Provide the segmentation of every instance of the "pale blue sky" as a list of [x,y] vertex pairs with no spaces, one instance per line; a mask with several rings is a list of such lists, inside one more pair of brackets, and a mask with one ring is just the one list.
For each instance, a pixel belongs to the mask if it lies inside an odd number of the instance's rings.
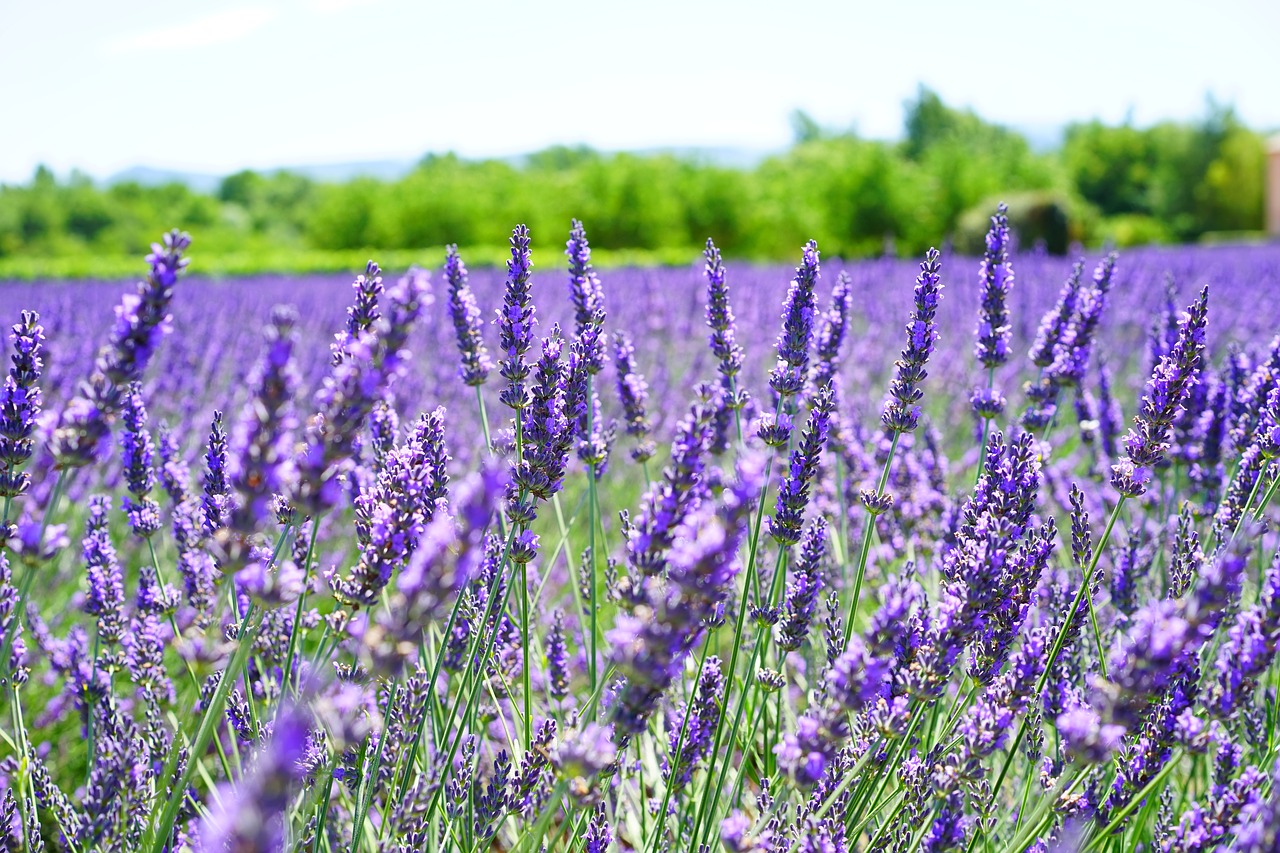
[[101,2],[97,0],[0,0],[0,180],[26,180],[41,161],[63,174],[76,166],[100,178],[132,165],[221,173],[241,168],[417,157],[428,151],[454,150],[472,156],[517,154],[555,143],[586,143],[609,150],[673,145],[779,148],[790,140],[789,113],[799,107],[830,125],[853,125],[871,137],[899,135],[903,104],[920,82],[996,121],[1038,128],[1095,116],[1117,122],[1131,110],[1138,123],[1201,115],[1210,90],[1256,127],[1280,128],[1280,2],[1265,0],[954,2],[780,2],[664,0],[616,3],[372,0],[228,0],[224,2]]

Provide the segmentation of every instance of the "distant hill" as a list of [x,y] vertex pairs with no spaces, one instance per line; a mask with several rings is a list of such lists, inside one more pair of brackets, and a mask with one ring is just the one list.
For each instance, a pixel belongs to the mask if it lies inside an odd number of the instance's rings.
[[[368,177],[388,181],[400,178],[412,171],[417,161],[407,160],[368,161],[300,166],[286,166],[256,170],[264,173],[287,172],[302,175],[319,182],[330,183],[341,183],[357,177]],[[104,182],[107,186],[131,181],[145,186],[156,186],[168,183],[180,183],[197,192],[208,193],[216,192],[223,176],[214,174],[161,169],[144,166],[135,166],[109,176]],[[770,152],[761,150],[727,147],[663,147],[632,151],[641,156],[667,154],[733,168],[751,168],[759,164]],[[517,165],[524,163],[527,154],[497,159]]]
[[181,183],[198,192],[211,193],[216,191],[221,180],[221,176],[210,174],[194,173],[160,169],[143,166],[135,166],[111,175],[104,181],[107,186],[124,183],[134,183],[146,186],[156,186],[172,183]]
[[[356,177],[371,177],[384,180],[393,180],[403,176],[413,169],[415,162],[410,160],[396,161],[387,160],[303,166],[296,166],[257,170],[266,173],[285,171],[302,175],[320,182],[343,182]],[[222,179],[222,175],[159,169],[143,166],[135,166],[112,175],[104,181],[108,185],[129,182],[152,186],[168,183],[181,183],[198,192],[211,193],[216,191]]]

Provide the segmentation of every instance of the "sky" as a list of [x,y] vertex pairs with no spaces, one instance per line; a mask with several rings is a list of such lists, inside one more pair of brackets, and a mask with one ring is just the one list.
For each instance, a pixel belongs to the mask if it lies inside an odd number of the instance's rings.
[[694,146],[766,151],[789,144],[791,111],[802,108],[822,123],[882,139],[900,136],[904,103],[924,83],[953,105],[970,107],[989,120],[1040,131],[1087,118],[1141,123],[1203,116],[1208,93],[1232,105],[1251,127],[1280,130],[1280,3],[1275,0],[1071,0],[968,3],[957,0],[765,2],[750,0],[642,0],[638,2],[498,2],[494,0],[249,0],[102,3],[98,0],[0,0],[0,181],[26,181],[40,162],[64,176],[75,167],[99,179],[133,166],[221,174],[248,168],[408,159],[450,150],[472,157],[517,155],[553,144],[587,144],[606,150]]

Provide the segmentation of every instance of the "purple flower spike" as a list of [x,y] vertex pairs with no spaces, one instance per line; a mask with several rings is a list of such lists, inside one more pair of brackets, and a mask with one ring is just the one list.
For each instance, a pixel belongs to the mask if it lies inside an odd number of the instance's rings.
[[169,309],[177,279],[189,262],[182,256],[190,244],[190,236],[175,230],[165,235],[162,244],[154,244],[147,260],[151,268],[147,279],[138,285],[135,293],[125,295],[116,310],[116,322],[108,342],[98,354],[93,371],[64,409],[50,441],[50,448],[59,467],[65,468],[86,466],[95,459],[110,430],[111,423],[121,406],[123,389],[141,378],[169,327]]
[[790,286],[782,315],[783,327],[777,341],[778,361],[770,376],[770,386],[781,399],[785,400],[801,392],[806,379],[816,306],[814,291],[819,274],[819,254],[816,241],[810,240],[803,249],[802,261]]
[[717,360],[719,373],[726,383],[731,383],[741,370],[744,357],[743,349],[736,341],[736,323],[730,300],[730,294],[726,279],[726,271],[719,251],[709,238],[704,253],[707,283],[706,323],[710,330],[710,347]]
[[484,383],[493,367],[483,340],[481,312],[476,303],[475,297],[468,283],[467,269],[458,253],[456,245],[451,245],[446,249],[445,276],[449,290],[449,308],[456,335],[461,361],[458,374],[468,386],[478,386]]
[[215,411],[211,425],[205,458],[206,470],[204,481],[202,504],[204,515],[204,530],[206,535],[212,535],[225,524],[227,514],[228,494],[229,489],[226,475],[227,465],[227,437],[223,424],[223,417],[221,411]]
[[[696,767],[710,752],[721,716],[721,706],[725,683],[720,660],[714,655],[707,659],[697,683],[693,701],[669,722],[669,759],[664,757],[664,776],[669,780],[674,779],[677,785],[688,785]],[[669,762],[675,758],[678,745],[680,760],[673,768]]]
[[811,487],[817,475],[822,452],[826,444],[834,405],[834,393],[828,385],[818,393],[799,447],[791,455],[789,471],[779,490],[775,514],[769,521],[769,532],[782,546],[792,546],[800,541],[804,514],[808,506]]
[[575,337],[582,342],[586,369],[589,374],[593,375],[600,372],[607,358],[603,324],[606,317],[603,305],[603,289],[590,260],[591,252],[582,223],[574,218],[565,254],[568,258],[571,300],[575,311]]
[[920,409],[916,404],[924,395],[919,385],[927,376],[926,366],[938,340],[935,318],[942,288],[940,281],[940,253],[935,249],[929,249],[915,285],[915,309],[906,330],[907,345],[897,363],[897,373],[889,388],[890,399],[885,403],[881,421],[890,432],[911,432],[919,425]]
[[847,272],[841,271],[831,293],[831,304],[823,316],[816,349],[817,358],[813,366],[809,384],[814,393],[830,384],[834,387],[842,349],[848,326],[848,317],[852,300],[852,282]]
[[979,269],[979,276],[982,293],[975,356],[984,367],[993,368],[1008,362],[1011,331],[1006,300],[1014,282],[1014,274],[1009,255],[1009,230],[1006,204],[999,203],[996,214],[991,218],[991,227],[987,234],[984,256]]
[[1208,289],[1206,285],[1198,298],[1179,319],[1177,342],[1161,360],[1147,384],[1134,422],[1125,439],[1127,458],[1113,467],[1112,483],[1122,495],[1135,496],[1143,494],[1150,479],[1150,470],[1163,460],[1169,446],[1172,425],[1199,373],[1206,342],[1207,309]]
[[507,264],[508,273],[503,305],[498,314],[500,345],[503,355],[500,365],[500,373],[509,384],[501,395],[502,403],[516,410],[525,408],[530,402],[523,382],[530,372],[524,358],[532,344],[536,312],[531,299],[529,280],[532,267],[529,232],[527,226],[519,225],[514,229],[509,242],[511,257]]
[[249,378],[250,397],[233,430],[227,464],[227,479],[238,497],[231,511],[230,526],[239,535],[246,535],[262,528],[272,515],[271,503],[274,495],[291,492],[296,474],[291,452],[293,433],[297,425],[293,404],[300,378],[293,360],[297,318],[292,308],[276,306],[266,330],[264,350]]
[[125,629],[124,614],[125,598],[123,584],[123,574],[110,535],[108,525],[111,499],[101,496],[90,498],[89,507],[90,513],[81,547],[88,575],[88,594],[84,607],[86,613],[96,616],[99,636],[109,646],[119,642]]
[[793,572],[792,581],[787,585],[784,612],[777,629],[779,648],[789,652],[801,648],[808,636],[814,617],[817,601],[823,585],[823,574],[826,551],[827,523],[820,517],[810,523],[805,533],[798,560]]
[[371,330],[374,324],[380,317],[378,310],[378,301],[384,291],[382,272],[378,264],[371,260],[367,264],[365,274],[357,276],[351,285],[356,294],[354,300],[347,310],[348,319],[344,331],[338,334],[332,347],[334,364],[340,362],[347,347],[356,341],[360,335]]
[[142,398],[140,386],[134,382],[126,392],[123,415],[124,428],[120,433],[121,461],[127,486],[131,496],[124,499],[124,506],[132,531],[144,539],[154,534],[160,527],[159,506],[149,495],[157,480],[153,466],[154,445],[147,427],[147,414]]
[[644,463],[656,453],[655,445],[649,437],[652,427],[647,411],[649,388],[643,376],[635,370],[634,359],[635,351],[630,337],[622,331],[614,334],[614,362],[617,374],[617,391],[624,414],[624,427],[626,434],[635,438],[637,443],[631,454],[633,460]]
[[285,850],[287,813],[306,776],[304,758],[310,742],[310,720],[297,706],[289,706],[282,710],[273,725],[270,739],[258,755],[250,773],[238,782],[225,784],[217,801],[222,804],[204,819],[201,829],[203,850],[250,850],[272,853]]
[[13,326],[11,338],[14,348],[11,367],[0,390],[0,497],[10,498],[23,494],[30,485],[30,476],[20,470],[32,455],[36,422],[42,407],[42,396],[38,383],[43,367],[42,354],[44,338],[44,330],[36,313],[23,311],[20,323]]

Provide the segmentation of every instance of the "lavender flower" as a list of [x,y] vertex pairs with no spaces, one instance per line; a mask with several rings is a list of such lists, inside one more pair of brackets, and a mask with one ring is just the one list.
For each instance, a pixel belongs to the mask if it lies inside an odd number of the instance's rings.
[[789,471],[779,490],[775,513],[769,522],[769,532],[782,546],[792,546],[800,541],[803,518],[809,502],[809,493],[818,469],[822,452],[827,440],[834,403],[834,396],[830,386],[825,386],[817,395],[799,447],[791,455]]
[[265,331],[265,347],[249,378],[250,397],[233,431],[227,465],[227,480],[236,493],[237,499],[231,513],[230,526],[242,535],[254,532],[271,516],[270,503],[274,495],[290,491],[294,483],[296,471],[290,450],[296,422],[293,400],[300,380],[293,362],[297,317],[292,308],[276,307]]
[[736,323],[730,300],[730,294],[726,279],[726,273],[719,251],[709,238],[704,252],[707,287],[706,322],[710,330],[710,347],[717,360],[719,372],[725,385],[730,387],[742,368],[744,353],[736,339]]
[[565,254],[568,258],[571,300],[575,311],[575,337],[581,341],[587,373],[591,375],[599,373],[607,359],[606,344],[602,329],[606,315],[603,306],[603,291],[598,277],[590,261],[591,252],[582,223],[574,218]]
[[110,500],[102,495],[90,499],[89,506],[90,513],[82,546],[83,557],[87,569],[88,593],[84,606],[85,612],[97,617],[98,635],[109,647],[119,642],[125,628],[124,615],[125,598],[122,572],[109,532],[108,520]]
[[669,758],[664,758],[663,775],[668,781],[680,786],[688,785],[697,766],[710,753],[721,718],[721,704],[725,686],[720,660],[712,655],[706,661],[699,677],[692,701],[673,719],[669,721]]
[[996,214],[991,218],[991,227],[986,236],[985,251],[979,270],[979,278],[982,291],[975,356],[984,367],[991,369],[1002,365],[1008,361],[1011,331],[1006,300],[1014,282],[1014,274],[1009,255],[1009,231],[1006,204],[999,203]]
[[607,821],[603,805],[598,805],[593,812],[583,839],[583,853],[607,853],[613,840],[612,831]]
[[915,404],[924,396],[918,385],[928,376],[925,368],[939,337],[934,319],[942,287],[940,283],[940,255],[936,249],[930,249],[921,265],[921,272],[915,283],[915,310],[907,329],[907,345],[897,363],[897,373],[889,388],[890,400],[885,403],[881,419],[887,429],[893,432],[912,432],[919,424],[920,408]]
[[527,413],[523,427],[524,444],[522,456],[513,467],[511,508],[513,523],[518,521],[527,524],[532,521],[533,503],[527,500],[522,506],[518,498],[522,494],[541,500],[548,500],[562,488],[568,461],[568,452],[572,438],[572,415],[567,411],[566,386],[569,377],[562,359],[563,342],[558,324],[542,342],[542,353],[535,370],[535,383],[528,399]]
[[108,342],[99,353],[92,373],[62,412],[50,441],[51,450],[59,467],[80,467],[90,463],[109,432],[111,422],[121,405],[121,389],[140,379],[167,331],[170,318],[168,311],[177,279],[189,262],[182,255],[191,243],[187,234],[174,230],[165,235],[162,244],[154,244],[147,260],[151,268],[147,279],[138,285],[135,293],[125,295],[116,311],[116,321]]
[[518,411],[529,404],[528,395],[523,383],[530,370],[523,359],[531,346],[536,312],[530,296],[529,281],[531,267],[529,230],[521,224],[514,229],[510,239],[511,257],[507,264],[508,274],[503,306],[498,313],[500,344],[504,356],[500,364],[500,373],[509,384],[501,395],[502,403]]
[[1205,345],[1208,290],[1205,286],[1198,299],[1180,318],[1177,341],[1169,353],[1161,360],[1147,384],[1134,424],[1125,439],[1127,458],[1113,467],[1112,483],[1123,495],[1134,496],[1143,494],[1150,477],[1150,468],[1162,460],[1168,447],[1170,428],[1199,370]]
[[1257,686],[1258,680],[1274,660],[1280,635],[1280,552],[1266,573],[1258,603],[1241,611],[1237,616],[1214,662],[1215,678],[1206,691],[1205,706],[1210,712],[1224,719],[1232,717]]
[[659,575],[666,566],[667,556],[677,529],[700,504],[706,491],[704,480],[705,457],[712,439],[712,419],[714,412],[709,406],[695,403],[690,413],[678,424],[672,446],[670,464],[664,468],[660,479],[651,486],[642,499],[642,509],[628,535],[627,549],[629,562],[646,575]]
[[816,303],[814,291],[819,274],[819,255],[816,241],[811,240],[804,246],[802,261],[790,286],[782,315],[783,327],[777,342],[778,361],[770,375],[770,386],[783,402],[802,391],[806,380]]
[[547,640],[546,660],[549,679],[549,692],[553,700],[562,700],[568,695],[570,678],[568,654],[566,645],[562,611],[556,610],[553,617],[552,627]]
[[1053,365],[1055,352],[1076,312],[1084,266],[1082,260],[1074,263],[1070,274],[1060,290],[1057,303],[1043,316],[1029,355],[1033,364],[1043,369]]
[[458,253],[456,244],[446,247],[446,258],[444,271],[449,290],[449,308],[456,335],[461,360],[459,375],[467,386],[478,386],[483,384],[493,367],[483,340],[481,313],[469,284],[467,269]]
[[1125,727],[1114,724],[1104,723],[1098,712],[1086,706],[1075,704],[1056,718],[1056,727],[1063,740],[1068,754],[1076,760],[1089,764],[1097,764],[1107,761],[1120,744]]
[[43,367],[42,355],[44,332],[36,312],[23,311],[20,322],[12,327],[11,339],[14,349],[11,367],[0,390],[0,497],[11,498],[22,494],[30,487],[30,475],[20,470],[32,454],[35,426],[42,407],[42,395],[38,384]]
[[346,344],[315,396],[317,411],[308,424],[306,444],[297,458],[299,477],[296,495],[313,514],[319,514],[338,504],[343,479],[352,467],[356,441],[373,406],[387,392],[403,368],[407,357],[404,344],[426,301],[426,279],[420,271],[410,271],[388,295],[388,312],[376,325],[376,332],[362,331]]
[[656,705],[683,668],[684,662],[727,595],[740,568],[737,554],[762,486],[763,472],[758,459],[748,457],[738,465],[738,481],[726,490],[714,516],[708,507],[688,517],[674,535],[664,582],[654,582],[645,588],[645,603],[632,614],[620,612],[613,627],[606,635],[612,649],[611,658],[627,681],[613,706],[613,718],[621,735],[637,735],[644,731]]
[[147,414],[142,398],[140,385],[133,383],[125,393],[123,417],[124,427],[120,435],[121,461],[127,486],[131,496],[124,499],[124,506],[131,528],[135,534],[144,539],[149,537],[160,528],[159,506],[149,495],[156,481],[153,463],[154,446],[147,428]]
[[816,518],[807,528],[791,581],[787,586],[784,611],[777,629],[779,648],[788,651],[798,650],[808,637],[822,585],[823,564],[826,554],[827,525],[824,519]]
[[625,432],[636,439],[637,443],[631,454],[635,461],[643,463],[655,454],[655,445],[648,437],[652,428],[647,412],[649,394],[648,385],[642,375],[635,371],[634,360],[634,347],[630,337],[623,331],[614,334],[614,361],[617,373],[617,390],[624,414]]
[[348,346],[354,343],[363,334],[372,330],[375,323],[380,317],[378,309],[378,302],[384,291],[382,272],[378,264],[371,260],[367,262],[365,274],[356,276],[351,288],[356,291],[354,300],[347,310],[347,323],[344,331],[335,336],[335,342],[332,346],[334,365],[341,361]]
[[357,605],[372,606],[395,573],[405,566],[413,554],[426,526],[430,524],[445,495],[448,456],[444,444],[444,409],[437,409],[434,413],[422,416],[406,442],[391,453],[372,490],[361,494],[356,500],[356,526],[361,545],[358,563],[349,577],[332,579],[333,590],[341,599]]
[[223,424],[223,417],[221,411],[215,411],[212,419],[205,457],[206,469],[203,486],[202,508],[204,513],[204,530],[206,535],[212,535],[225,524],[229,490],[226,473],[227,465],[227,437]]
[[179,504],[187,498],[190,485],[190,470],[186,462],[182,457],[178,439],[166,422],[160,422],[157,432],[157,446],[160,464],[158,475],[161,486],[174,504]]
[[550,752],[551,763],[562,776],[582,783],[589,781],[614,762],[617,752],[608,728],[593,722],[589,722],[579,728],[565,733],[552,748]]
[[20,615],[17,611],[19,600],[18,593],[12,583],[12,575],[8,560],[4,553],[0,550],[0,649],[9,649],[8,659],[0,660],[0,681],[7,683],[12,679],[13,684],[23,684],[27,678],[25,644],[21,637],[22,627]]
[[222,805],[208,815],[202,823],[202,843],[205,850],[250,850],[272,853],[285,850],[287,831],[287,811],[306,774],[301,762],[310,739],[310,722],[299,708],[289,707],[281,712],[275,721],[270,739],[255,761],[247,776],[235,784],[224,785],[220,801]]
[[1090,288],[1080,294],[1076,313],[1064,329],[1054,348],[1054,359],[1049,371],[1055,381],[1063,385],[1078,386],[1085,377],[1094,340],[1114,277],[1117,255],[1111,252],[1099,264],[1095,270]]
[[438,510],[420,535],[410,557],[389,586],[391,607],[377,610],[376,621],[360,636],[362,658],[380,671],[396,675],[416,653],[423,631],[437,618],[452,596],[477,574],[484,561],[486,532],[506,485],[498,469],[493,467],[474,474],[461,484],[450,504],[453,513]]
[[823,315],[817,343],[816,360],[812,368],[809,384],[814,392],[829,385],[835,386],[834,382],[839,366],[840,355],[848,327],[848,319],[852,298],[852,282],[847,272],[841,271],[831,293],[831,305]]

